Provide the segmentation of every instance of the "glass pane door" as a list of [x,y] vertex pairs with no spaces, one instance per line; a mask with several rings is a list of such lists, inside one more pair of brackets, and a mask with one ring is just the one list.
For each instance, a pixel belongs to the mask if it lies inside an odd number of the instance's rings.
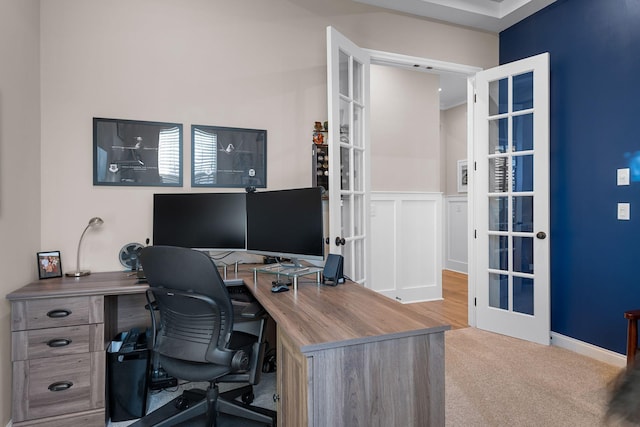
[[367,132],[369,80],[369,56],[330,26],[327,30],[328,55],[329,143],[330,170],[329,175],[330,234],[331,252],[343,254],[345,275],[358,283],[366,284],[368,260],[368,244],[367,240],[368,218],[368,169]]
[[476,124],[474,150],[475,160],[474,197],[477,202],[476,244],[474,249],[478,260],[476,273],[477,327],[529,340],[548,344],[550,327],[549,288],[549,245],[547,237],[549,220],[548,163],[548,53],[537,56],[482,72],[476,76],[477,100],[475,107]]

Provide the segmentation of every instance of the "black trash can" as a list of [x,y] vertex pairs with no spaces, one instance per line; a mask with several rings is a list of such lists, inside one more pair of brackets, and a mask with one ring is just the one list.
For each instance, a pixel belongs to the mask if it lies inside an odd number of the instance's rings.
[[149,365],[149,351],[147,347],[147,337],[146,331],[141,332],[135,328],[128,332],[122,332],[116,336],[108,351],[108,388],[109,414],[111,421],[115,422],[135,419],[145,416],[147,400],[147,384]]

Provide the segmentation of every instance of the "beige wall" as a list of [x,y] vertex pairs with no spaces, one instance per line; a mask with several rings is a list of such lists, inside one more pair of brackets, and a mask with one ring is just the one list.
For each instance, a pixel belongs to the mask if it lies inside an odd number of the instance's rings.
[[5,426],[11,417],[10,318],[10,307],[4,296],[21,285],[37,278],[36,261],[36,252],[40,250],[40,137],[39,2],[35,0],[0,0],[0,246],[0,294],[3,298],[0,302],[0,425]]
[[[344,0],[313,1],[309,0],[182,1],[156,0],[123,1],[77,0],[57,0],[42,2],[42,142],[44,161],[42,168],[42,246],[61,249],[66,270],[73,267],[78,237],[89,218],[98,215],[106,221],[102,228],[86,234],[82,266],[98,271],[120,268],[116,253],[126,243],[151,237],[152,193],[162,191],[190,191],[190,127],[192,123],[268,129],[268,189],[311,185],[311,167],[309,159],[312,122],[326,119],[326,55],[325,26],[332,25],[364,47],[486,67],[497,63],[497,36],[413,18]],[[183,189],[92,187],[91,117],[100,117],[179,122],[185,125],[185,185]]]
[[436,75],[387,66],[378,66],[372,65],[371,70],[371,187],[372,191],[408,191],[437,192],[441,191],[440,170],[441,166],[440,115],[438,90],[440,78]]
[[457,188],[457,161],[467,159],[467,104],[442,111],[441,118],[441,126],[443,142],[446,146],[446,184],[445,195],[466,195],[466,193],[458,193]]

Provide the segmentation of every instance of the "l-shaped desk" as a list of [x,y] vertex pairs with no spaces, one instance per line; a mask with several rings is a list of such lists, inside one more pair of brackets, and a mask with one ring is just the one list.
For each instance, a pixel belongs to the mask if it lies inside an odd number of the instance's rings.
[[[424,315],[417,314],[401,304],[352,282],[332,287],[301,280],[296,291],[273,294],[270,290],[273,276],[260,273],[255,276],[252,268],[245,265],[233,278],[241,279],[277,324],[277,405],[279,426],[445,426],[444,331],[450,327]],[[80,278],[57,278],[33,282],[7,295],[12,307],[13,423],[15,427],[34,426],[61,427],[70,425],[105,426],[105,371],[106,349],[110,340],[120,331],[148,324],[149,314],[144,308],[147,284],[138,284],[130,272],[103,272]]]

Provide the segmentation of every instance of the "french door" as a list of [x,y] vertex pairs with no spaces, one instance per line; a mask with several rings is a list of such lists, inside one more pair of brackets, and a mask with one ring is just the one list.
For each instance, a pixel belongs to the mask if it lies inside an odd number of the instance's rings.
[[549,344],[550,324],[549,231],[549,56],[546,53],[480,72],[475,75],[476,99],[474,107],[474,142],[471,156],[474,161],[472,173],[474,245],[475,265],[469,280],[475,280],[476,298],[476,327],[543,344]]
[[330,252],[344,255],[344,272],[347,277],[366,286],[368,275],[370,255],[368,236],[369,224],[369,77],[370,58],[368,54],[332,27],[327,27],[327,65],[328,87],[329,147],[329,208]]

